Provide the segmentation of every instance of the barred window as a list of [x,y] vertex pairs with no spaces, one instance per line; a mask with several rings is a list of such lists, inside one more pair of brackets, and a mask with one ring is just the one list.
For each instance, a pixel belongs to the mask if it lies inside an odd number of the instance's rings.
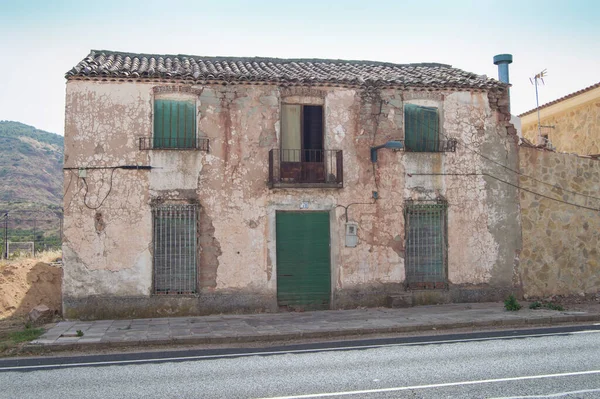
[[416,289],[445,288],[447,284],[447,203],[408,203],[405,208],[406,260],[406,282],[408,287]]
[[195,100],[182,100],[156,99],[154,103],[154,125],[153,148],[158,149],[162,148],[165,149],[175,148],[184,149],[193,149],[197,147],[196,132],[196,125]]
[[153,248],[154,294],[192,294],[197,292],[197,205],[163,205],[153,208]]
[[440,150],[439,129],[439,116],[437,107],[428,107],[411,104],[405,104],[404,108],[405,124],[405,150],[415,152],[437,152]]

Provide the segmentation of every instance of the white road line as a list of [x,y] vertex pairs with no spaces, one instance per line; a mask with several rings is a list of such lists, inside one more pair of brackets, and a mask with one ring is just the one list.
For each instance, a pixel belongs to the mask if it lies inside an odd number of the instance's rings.
[[467,385],[472,385],[515,381],[541,379],[585,375],[596,374],[600,374],[600,370],[592,370],[588,371],[576,372],[542,375],[528,376],[512,377],[493,379],[444,383],[423,385],[399,387],[386,388],[367,390],[363,390],[323,393],[289,396],[267,397],[260,399],[293,399],[318,398],[340,396],[357,395],[412,390],[426,389]]
[[13,371],[35,369],[77,367],[100,365],[140,364],[153,362],[186,361],[225,358],[274,355],[279,354],[294,354],[341,351],[363,349],[373,349],[377,348],[428,345],[439,344],[457,343],[480,342],[500,340],[550,336],[567,336],[573,334],[573,332],[565,332],[561,333],[533,334],[516,335],[501,337],[493,337],[447,340],[415,342],[409,343],[364,345],[327,348],[302,349],[279,351],[271,351],[213,355],[206,355],[164,358],[122,360],[91,362],[56,364],[4,367],[0,367],[0,371]]
[[506,397],[489,398],[492,399],[534,399],[555,398],[570,395],[580,394],[585,393],[600,392],[600,389],[589,389],[587,390],[582,390],[558,393],[542,395],[528,396]]

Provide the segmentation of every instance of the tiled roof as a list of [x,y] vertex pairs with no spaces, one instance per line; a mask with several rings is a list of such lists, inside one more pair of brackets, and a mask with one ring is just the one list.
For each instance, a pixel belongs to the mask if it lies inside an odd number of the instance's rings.
[[496,80],[454,68],[449,65],[432,63],[408,64],[395,64],[379,62],[318,59],[280,59],[274,58],[210,57],[183,55],[159,55],[126,53],[100,50],[92,50],[88,56],[66,73],[66,78],[150,79],[154,78],[195,81],[199,82],[210,81],[287,84],[296,85],[313,85],[372,86],[483,89],[503,88],[507,85]]
[[[594,89],[600,87],[600,82],[590,86],[557,99],[539,106],[540,109],[545,108],[563,101],[579,95]],[[534,108],[530,110],[518,115],[518,117],[522,117],[529,114],[536,112],[538,108]]]

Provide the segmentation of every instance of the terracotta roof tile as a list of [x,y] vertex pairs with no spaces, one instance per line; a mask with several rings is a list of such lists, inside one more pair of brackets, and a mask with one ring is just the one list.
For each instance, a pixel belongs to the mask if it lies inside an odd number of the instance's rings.
[[110,78],[146,78],[179,79],[198,81],[208,80],[233,82],[235,81],[298,84],[320,84],[362,86],[374,86],[482,89],[503,88],[507,85],[496,80],[454,68],[449,65],[433,63],[409,64],[397,64],[368,61],[355,61],[320,59],[295,59],[224,57],[208,57],[184,55],[163,55],[126,53],[102,50],[92,50],[89,55],[65,74],[67,79],[78,77],[83,78],[105,77]]

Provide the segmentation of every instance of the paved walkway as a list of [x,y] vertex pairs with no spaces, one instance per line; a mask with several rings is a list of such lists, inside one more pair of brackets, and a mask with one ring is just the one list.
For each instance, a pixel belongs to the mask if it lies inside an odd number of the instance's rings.
[[[398,333],[459,328],[469,328],[480,329],[492,327],[507,328],[582,322],[600,322],[600,304],[588,306],[585,311],[572,311],[532,310],[524,308],[517,312],[505,311],[502,303],[476,303],[472,304],[449,304],[396,309],[382,308],[283,313],[270,313],[243,315],[220,315],[197,317],[178,317],[124,320],[76,321],[61,321],[32,343],[50,349],[105,347],[125,345],[198,344],[214,344],[287,340],[309,338],[325,338],[374,334]],[[78,337],[79,330],[84,334]]]

